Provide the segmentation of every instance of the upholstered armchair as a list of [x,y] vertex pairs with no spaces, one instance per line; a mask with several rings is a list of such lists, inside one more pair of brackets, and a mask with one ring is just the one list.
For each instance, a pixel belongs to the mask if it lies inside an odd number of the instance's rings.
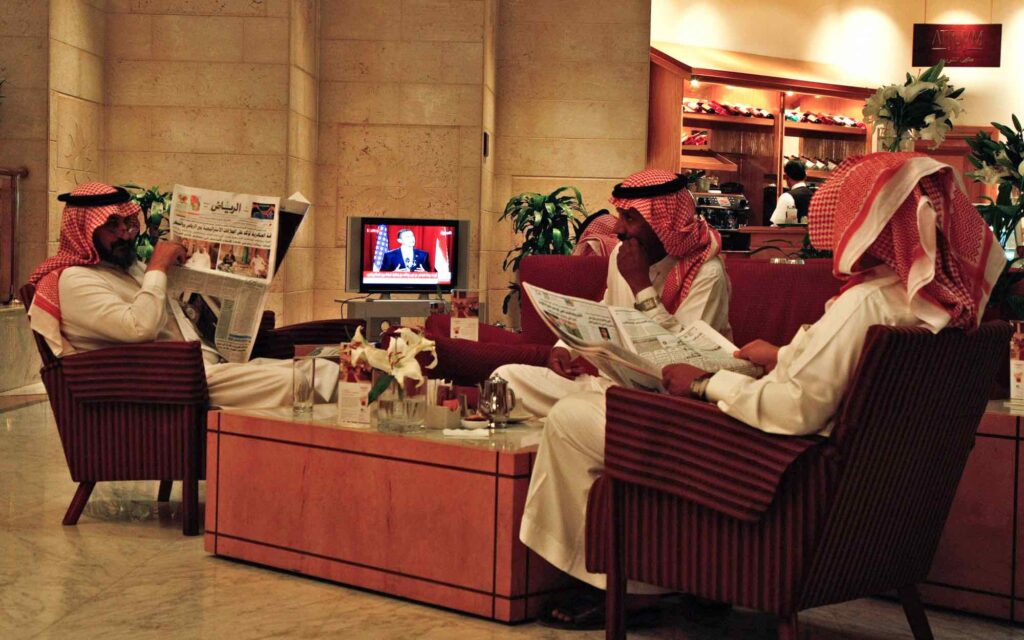
[[627,578],[778,615],[780,640],[797,639],[797,611],[893,591],[899,595],[915,638],[932,638],[915,585],[926,577],[987,401],[987,395],[1011,334],[1008,323],[991,322],[974,331],[945,330],[936,336],[923,329],[872,327],[849,390],[829,438],[771,436],[733,420],[709,403],[615,388],[607,396],[606,468],[589,495],[586,550],[588,570],[608,573],[608,638],[624,638],[623,602]]
[[[788,344],[801,325],[815,322],[823,313],[825,303],[839,292],[841,283],[831,274],[831,260],[815,259],[799,265],[779,264],[741,258],[726,258],[726,270],[731,284],[730,317],[734,343],[741,346],[758,337],[776,344]],[[487,325],[481,325],[478,342],[450,338],[450,318],[438,314],[427,319],[426,334],[436,340],[439,363],[430,376],[454,380],[457,384],[474,385],[487,378],[498,366],[515,363],[543,366],[556,339],[544,323],[526,296],[521,299],[521,333],[515,333]],[[608,267],[607,258],[596,256],[529,256],[521,262],[520,279],[552,291],[594,300],[600,299],[604,292]]]
[[[41,377],[48,394],[71,477],[79,485],[62,522],[66,525],[76,524],[97,481],[159,480],[158,501],[168,501],[173,480],[183,481],[182,500],[183,534],[198,534],[198,480],[205,478],[205,427],[209,398],[199,342],[152,342],[108,348],[56,358],[41,335],[34,335],[42,361]],[[361,321],[333,320],[304,323],[273,330],[273,312],[264,315],[257,343],[263,351],[255,356],[292,357],[296,343],[334,343],[349,340]],[[31,304],[35,288],[28,284],[20,290],[27,309]],[[159,362],[159,380],[149,380],[139,373],[150,369]]]

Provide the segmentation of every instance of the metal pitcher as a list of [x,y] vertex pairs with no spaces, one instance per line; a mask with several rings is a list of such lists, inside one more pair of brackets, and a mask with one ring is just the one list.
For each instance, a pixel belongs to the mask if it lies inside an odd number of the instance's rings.
[[489,419],[491,428],[504,427],[507,423],[510,415],[516,405],[516,397],[508,382],[497,374],[493,374],[481,386],[478,410]]

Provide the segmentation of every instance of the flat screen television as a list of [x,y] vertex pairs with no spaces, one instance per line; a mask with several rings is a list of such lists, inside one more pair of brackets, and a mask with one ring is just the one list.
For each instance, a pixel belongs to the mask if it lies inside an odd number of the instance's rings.
[[368,217],[349,216],[348,224],[347,290],[351,292],[372,293],[434,293],[468,288],[468,263],[469,221],[428,219]]

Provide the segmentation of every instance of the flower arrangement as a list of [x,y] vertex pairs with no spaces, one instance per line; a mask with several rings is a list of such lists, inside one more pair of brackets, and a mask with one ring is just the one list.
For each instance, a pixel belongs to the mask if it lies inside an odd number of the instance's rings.
[[[1024,189],[1024,130],[1017,116],[1011,115],[1013,128],[996,122],[991,123],[1006,140],[993,140],[987,132],[980,132],[973,138],[966,140],[972,152],[968,159],[977,170],[966,175],[973,180],[998,187],[996,200],[984,195],[987,204],[977,205],[978,211],[993,231],[1004,250],[1024,216],[1024,202],[1021,198],[1021,193]],[[1017,290],[1024,275],[1016,269],[1021,261],[1015,260],[1010,262],[993,290],[990,305],[1005,304],[1014,317],[1024,318],[1024,296],[1010,292]]]
[[350,343],[352,365],[358,365],[362,361],[381,374],[372,387],[368,396],[368,402],[372,403],[390,387],[392,383],[397,383],[399,396],[403,394],[408,382],[413,382],[415,387],[421,387],[424,381],[423,368],[417,358],[420,353],[429,353],[433,362],[424,366],[429,369],[435,367],[437,363],[435,342],[424,337],[417,331],[404,327],[399,329],[392,335],[387,348],[377,348],[366,341],[360,326]]
[[943,75],[944,60],[915,77],[908,73],[904,85],[891,84],[881,87],[867,101],[863,109],[865,120],[875,129],[883,128],[883,144],[888,151],[899,151],[901,142],[917,134],[921,139],[934,141],[934,148],[939,146],[956,120],[963,112],[962,98],[963,88],[955,89],[947,76]]

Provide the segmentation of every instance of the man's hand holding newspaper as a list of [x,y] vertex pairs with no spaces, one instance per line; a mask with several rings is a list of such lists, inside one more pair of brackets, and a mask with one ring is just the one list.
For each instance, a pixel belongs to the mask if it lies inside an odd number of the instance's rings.
[[601,303],[556,293],[525,283],[524,288],[544,322],[563,341],[606,375],[620,385],[638,389],[666,391],[662,381],[662,371],[665,366],[683,363],[705,372],[727,369],[755,377],[762,375],[762,368],[751,362],[733,357],[738,348],[703,321],[696,322],[679,334],[671,333],[635,309],[607,306]]

